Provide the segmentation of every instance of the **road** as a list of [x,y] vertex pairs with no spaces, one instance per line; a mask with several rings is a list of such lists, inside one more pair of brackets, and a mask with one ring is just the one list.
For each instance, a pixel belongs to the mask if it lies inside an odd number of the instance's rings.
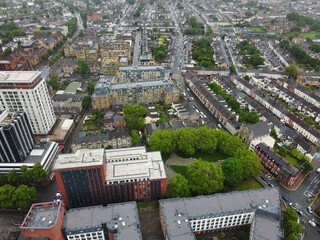
[[83,23],[82,19],[79,12],[75,12],[75,16],[77,19],[77,28],[73,35],[73,37],[78,35],[80,31],[80,30],[84,30]]
[[[276,186],[279,186],[280,191],[281,195],[288,197],[288,202],[286,203],[289,208],[289,203],[293,203],[297,208],[298,210],[302,212],[303,216],[300,216],[300,220],[302,220],[305,222],[305,226],[306,234],[304,240],[310,240],[319,239],[319,234],[316,230],[320,229],[318,226],[314,228],[308,222],[312,219],[316,219],[320,221],[314,214],[310,214],[307,210],[307,208],[311,203],[311,201],[307,202],[308,198],[314,199],[319,190],[320,174],[315,171],[310,172],[309,174],[301,184],[295,191],[290,191],[286,189],[267,173],[263,173],[265,177],[269,177],[270,180],[266,182],[270,182]],[[320,163],[312,163],[317,167]]]

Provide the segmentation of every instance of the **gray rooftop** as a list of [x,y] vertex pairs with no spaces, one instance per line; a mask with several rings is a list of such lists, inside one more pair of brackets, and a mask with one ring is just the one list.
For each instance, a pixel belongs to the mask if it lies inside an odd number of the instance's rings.
[[77,89],[80,88],[81,88],[82,83],[80,82],[74,82],[70,83],[64,91],[65,94],[76,94]]
[[117,230],[117,233],[115,233],[115,239],[120,240],[125,240],[130,239],[137,240],[142,239],[138,214],[137,207],[135,202],[125,202],[127,203],[110,204],[107,206],[101,206],[103,205],[89,207],[70,209],[66,214],[63,220],[62,229],[65,229],[67,236],[69,232],[75,233],[74,232],[89,230],[95,228],[102,227],[102,224],[106,224],[107,228],[110,230]]
[[267,121],[265,122],[259,123],[251,125],[248,126],[249,130],[249,133],[254,139],[265,136],[265,135],[269,135],[270,130],[270,126],[269,126]]
[[218,215],[222,215],[226,216],[238,213],[248,213],[255,212],[253,239],[268,239],[272,240],[281,239],[282,233],[280,226],[280,215],[281,211],[280,206],[280,196],[278,188],[267,188],[265,189],[253,190],[238,192],[234,192],[223,194],[219,194],[204,196],[200,196],[192,198],[168,199],[159,201],[161,210],[167,230],[167,240],[194,240],[195,238],[190,225],[190,220],[213,217]]

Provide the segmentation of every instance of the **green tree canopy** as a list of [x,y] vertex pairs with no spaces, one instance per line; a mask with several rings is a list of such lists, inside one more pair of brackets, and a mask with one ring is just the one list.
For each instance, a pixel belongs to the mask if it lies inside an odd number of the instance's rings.
[[56,91],[58,91],[59,90],[61,85],[60,85],[58,77],[55,75],[51,75],[49,80],[47,82],[51,87],[52,85],[52,88]]
[[297,222],[297,221],[290,220],[284,225],[284,229],[286,233],[290,235],[291,234],[295,234],[293,235],[297,236],[297,234],[302,232],[302,228],[300,224],[298,223]]
[[16,207],[17,207],[21,209],[27,209],[31,206],[32,202],[36,200],[37,196],[36,189],[33,187],[29,187],[25,185],[20,185],[16,190],[13,196],[13,200],[15,203]]
[[225,177],[224,183],[225,187],[230,188],[228,189],[233,188],[237,186],[242,182],[243,178],[243,165],[242,161],[234,157],[231,157],[226,159],[221,163],[221,167]]
[[298,215],[293,208],[287,208],[286,210],[281,213],[283,213],[284,221],[285,222],[287,222],[291,220],[293,221],[297,221],[299,217]]
[[177,150],[188,155],[192,155],[194,154],[196,150],[195,145],[196,144],[195,137],[196,137],[194,129],[191,129],[181,128],[178,133],[177,138]]
[[285,68],[286,73],[290,76],[288,77],[296,77],[298,73],[298,69],[297,65],[293,64],[290,65],[286,67]]
[[1,173],[0,174],[0,187],[8,183],[7,176]]
[[82,107],[85,108],[89,107],[91,104],[91,96],[84,96],[82,99]]
[[33,183],[38,184],[40,184],[44,182],[48,177],[48,173],[44,170],[43,171],[43,167],[42,167],[40,162],[36,162],[33,167],[32,170],[32,179]]
[[23,165],[20,169],[23,180],[27,183],[31,183],[32,181],[32,170],[29,170],[28,167],[29,166]]
[[79,74],[84,75],[90,72],[90,67],[88,63],[83,59],[79,59],[78,61],[78,65],[77,70],[81,73]]
[[1,208],[4,209],[13,208],[14,206],[13,196],[14,196],[16,189],[16,187],[6,184],[8,185],[1,186],[0,189],[0,200]]
[[312,164],[308,161],[306,161],[304,167],[305,171],[312,171],[314,168]]
[[263,167],[262,167],[261,163],[257,154],[246,148],[247,149],[243,149],[239,148],[237,152],[234,156],[241,160],[244,167],[243,170],[243,179],[248,179],[251,177],[255,176],[259,176]]
[[149,144],[151,147],[152,151],[161,151],[162,154],[166,155],[172,152],[176,149],[176,136],[174,131],[172,130],[157,130],[150,136],[150,140]]
[[176,198],[189,197],[191,196],[189,187],[187,179],[180,174],[177,174],[175,178],[171,178],[167,188],[167,196],[170,198]]
[[11,169],[7,175],[7,178],[9,183],[14,185],[18,184],[20,179],[18,174],[15,169],[12,169],[12,171]]
[[145,127],[145,121],[144,117],[146,113],[146,110],[144,106],[140,105],[125,104],[123,108],[125,116],[126,126],[130,128],[131,129],[138,129],[143,130]]
[[287,151],[286,147],[282,146],[283,147],[280,147],[278,151],[279,155],[281,155],[283,157],[287,156]]
[[137,130],[133,129],[132,131],[131,129],[131,133],[132,141],[134,144],[135,145],[137,145],[140,139],[140,138],[139,134]]
[[93,94],[95,86],[96,86],[96,82],[89,81],[87,87],[88,92],[91,96]]
[[212,194],[217,192],[223,189],[223,183],[225,178],[222,170],[220,167],[216,166],[212,163],[200,159],[195,161],[188,166],[187,173],[187,178],[189,185],[191,191],[196,194]]

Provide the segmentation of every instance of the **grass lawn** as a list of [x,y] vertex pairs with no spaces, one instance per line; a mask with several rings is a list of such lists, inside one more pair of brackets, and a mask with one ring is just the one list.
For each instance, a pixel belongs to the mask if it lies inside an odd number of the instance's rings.
[[316,37],[316,35],[320,35],[318,32],[312,31],[311,32],[305,33],[300,33],[299,36],[306,38],[311,38],[312,39]]
[[242,182],[239,186],[233,189],[232,191],[243,191],[251,189],[259,189],[263,187],[253,178],[246,180]]
[[158,204],[158,202],[138,202],[137,205],[138,208],[145,208],[150,206],[154,206],[152,205],[157,206]]
[[85,123],[87,124],[83,124],[82,128],[83,130],[87,130],[88,132],[88,130],[92,131],[99,130],[95,124],[93,123]]
[[295,166],[300,169],[300,165],[297,159],[292,157],[288,155],[287,156],[283,158]]
[[186,177],[187,173],[187,166],[174,165],[170,165],[170,168],[177,173],[181,174],[182,176]]
[[259,26],[255,26],[253,27],[249,27],[251,28],[253,32],[267,32],[266,29]]
[[180,153],[177,153],[178,156],[185,158],[195,158],[197,159],[201,158],[203,160],[210,162],[215,162],[219,160],[223,160],[229,157],[229,156],[221,152],[217,151],[215,151],[215,152],[211,154],[212,153],[205,153],[197,152],[193,155],[191,156],[187,156]]

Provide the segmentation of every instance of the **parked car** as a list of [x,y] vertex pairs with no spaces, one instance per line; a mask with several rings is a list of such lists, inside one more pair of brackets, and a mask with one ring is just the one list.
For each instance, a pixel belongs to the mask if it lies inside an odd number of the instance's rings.
[[260,177],[262,180],[267,181],[266,177],[262,174],[261,173]]
[[282,199],[284,199],[287,203],[288,201],[288,197],[287,197],[283,195],[281,195]]
[[320,173],[320,168],[319,168],[315,171],[318,173]]
[[307,203],[311,203],[313,201],[312,197],[308,197],[307,199]]
[[316,224],[311,220],[309,220],[309,224],[313,227],[316,227]]
[[289,203],[289,206],[295,210],[298,208],[292,203]]
[[308,205],[307,210],[311,215],[313,211],[312,210],[310,206],[309,207]]
[[268,182],[268,185],[271,187],[275,187],[273,186],[275,185],[270,182]]
[[301,216],[304,216],[303,212],[299,210],[295,211]]

